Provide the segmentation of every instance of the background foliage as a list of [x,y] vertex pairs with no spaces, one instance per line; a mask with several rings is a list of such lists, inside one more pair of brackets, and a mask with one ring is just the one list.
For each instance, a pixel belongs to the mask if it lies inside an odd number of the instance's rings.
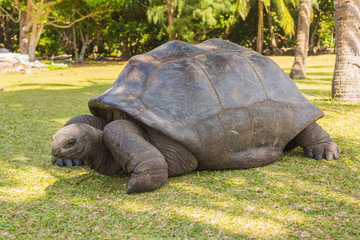
[[[79,52],[85,43],[81,39],[81,35],[87,35],[89,40],[85,56],[94,58],[111,56],[126,59],[136,54],[144,53],[169,40],[176,39],[197,43],[212,37],[216,37],[229,40],[249,48],[255,48],[256,34],[258,13],[256,1],[234,0],[115,0],[110,1],[96,0],[83,0],[74,2],[66,0],[59,0],[48,20],[42,20],[48,22],[56,18],[59,27],[46,25],[41,36],[37,49],[37,55],[48,56],[63,54],[74,54],[74,34],[76,34],[76,48]],[[271,14],[277,44],[279,48],[292,48],[295,44],[295,30],[297,22],[298,1],[282,0],[266,0],[264,14]],[[314,32],[313,47],[333,47],[334,43],[333,8],[333,0],[313,0],[312,28]],[[0,13],[0,42],[12,51],[19,52],[19,23],[12,21],[18,19],[18,13],[9,0],[1,0],[0,5],[8,14]],[[264,21],[264,49],[271,49],[271,42],[268,21]],[[59,28],[91,13],[97,13],[85,19],[76,23],[69,28]],[[246,13],[239,12],[237,7],[240,2],[244,7],[247,3]],[[171,12],[171,25],[169,22],[169,8]],[[271,11],[268,11],[267,4],[271,4]]]

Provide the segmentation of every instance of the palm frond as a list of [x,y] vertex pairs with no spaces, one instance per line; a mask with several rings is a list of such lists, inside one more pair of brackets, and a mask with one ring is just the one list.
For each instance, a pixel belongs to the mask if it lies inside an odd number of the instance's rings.
[[284,30],[285,34],[290,35],[294,34],[294,21],[288,9],[284,0],[276,0],[274,6],[275,4],[275,8],[280,21],[279,23],[280,27]]
[[311,5],[313,9],[319,9],[319,5],[317,1],[318,0],[311,0]]
[[236,3],[236,14],[239,14],[243,20],[245,20],[250,10],[258,0],[237,0]]
[[165,18],[166,6],[164,5],[159,6],[153,7],[148,9],[147,14],[148,20],[149,22],[153,22],[155,24],[161,24],[165,22]]
[[298,4],[299,6],[299,1],[297,0],[285,0],[285,3],[288,7],[290,5],[295,8]]
[[271,0],[262,0],[266,10],[268,12],[269,9],[267,8],[270,6],[271,2]]

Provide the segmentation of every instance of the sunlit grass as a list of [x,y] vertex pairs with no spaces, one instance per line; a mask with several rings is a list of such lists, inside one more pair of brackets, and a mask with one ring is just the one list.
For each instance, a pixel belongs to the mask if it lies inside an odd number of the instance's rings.
[[68,69],[55,71],[39,72],[31,74],[23,74],[13,73],[0,76],[4,81],[0,81],[3,88],[6,88],[6,91],[16,91],[36,89],[49,90],[78,89],[94,85],[94,83],[99,84],[108,83],[114,80],[120,72],[123,64],[114,64],[110,65],[98,66],[94,65],[78,67],[72,67]]
[[[260,168],[246,170],[212,171],[195,172],[179,177],[170,178],[164,187],[153,192],[130,195],[125,195],[128,176],[121,173],[114,176],[103,176],[92,172],[88,167],[62,168],[52,165],[50,161],[51,137],[71,116],[88,113],[87,100],[105,91],[113,82],[122,69],[123,64],[99,66],[84,66],[29,75],[19,74],[0,74],[0,86],[6,88],[0,95],[0,239],[284,239],[360,239],[360,105],[339,103],[331,100],[331,81],[335,55],[309,56],[307,80],[294,80],[306,97],[325,112],[325,117],[318,121],[340,146],[341,158],[336,161],[318,161],[307,159],[299,148],[285,154],[274,164]],[[293,61],[293,57],[272,57],[288,74]]]

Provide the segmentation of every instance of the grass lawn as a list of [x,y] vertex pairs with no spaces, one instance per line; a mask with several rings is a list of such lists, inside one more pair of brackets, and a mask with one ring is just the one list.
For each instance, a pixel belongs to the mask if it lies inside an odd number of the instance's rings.
[[[76,115],[88,113],[87,100],[105,91],[113,82],[124,65],[90,65],[28,75],[11,73],[0,75],[0,87],[6,88],[0,95],[0,239],[292,239],[296,238],[315,239],[360,239],[360,104],[348,104],[335,102],[330,99],[332,73],[335,59],[334,55],[308,57],[308,79],[295,81],[298,86],[307,98],[324,111],[325,117],[318,122],[330,134],[341,149],[341,158],[336,161],[317,161],[306,158],[300,148],[284,154],[275,164],[260,168],[245,170],[207,171],[195,172],[179,177],[170,178],[165,186],[154,192],[130,195],[125,194],[128,175],[103,176],[95,173],[87,167],[61,168],[51,164],[51,136],[70,118]],[[293,61],[293,57],[272,57],[288,74]]]

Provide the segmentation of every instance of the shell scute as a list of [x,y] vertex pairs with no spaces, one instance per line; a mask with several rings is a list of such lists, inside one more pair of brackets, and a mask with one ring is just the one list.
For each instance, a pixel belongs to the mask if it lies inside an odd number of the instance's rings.
[[180,60],[164,63],[159,71],[155,74],[151,80],[151,82],[141,96],[142,101],[157,114],[163,118],[167,118],[171,121],[179,121],[185,123],[194,123],[209,116],[216,114],[222,110],[221,106],[212,87],[203,71],[201,71],[193,59],[183,59]]
[[[293,135],[293,125],[296,107],[290,104],[278,103],[275,102],[276,120],[275,124],[274,131],[277,132],[277,136],[273,143],[273,146],[281,148],[281,147],[286,145],[294,136]],[[277,137],[280,136],[282,137]]]
[[219,52],[209,52],[195,57],[196,60],[208,77],[214,88],[218,96],[223,108],[233,108],[243,106],[247,106],[253,103],[261,101],[266,99],[266,93],[260,89],[262,89],[261,83],[258,79],[254,78],[255,75],[253,70],[241,54],[237,52],[228,52],[223,51]]
[[[230,152],[236,152],[244,150],[251,146],[251,140],[249,136],[253,135],[252,134],[252,128],[248,109],[243,107],[239,108],[227,109],[218,115],[221,121],[226,134],[226,139],[228,144],[228,148]],[[217,142],[222,141],[221,139],[216,139]],[[238,143],[241,142],[241,144]]]
[[259,78],[262,83],[264,89],[269,99],[280,102],[285,102],[294,104],[298,104],[302,102],[308,101],[302,94],[298,89],[294,82],[284,73],[274,61],[270,59],[255,52],[249,51],[242,53],[247,60],[256,73],[257,77]]
[[213,38],[208,40],[207,40],[197,45],[200,48],[208,50],[216,50],[214,49],[220,50],[224,50],[229,51],[229,50],[242,52],[243,51],[248,51],[248,49],[237,44],[227,41],[226,41],[219,39]]
[[192,44],[176,40],[175,40],[162,45],[149,52],[145,54],[153,57],[162,62],[176,60],[182,58],[187,58],[192,56],[195,54],[200,54],[206,51],[206,50],[199,48]]
[[252,131],[251,142],[252,148],[255,148],[265,146],[271,146],[277,134],[274,130],[276,116],[274,104],[271,100],[266,100],[266,101],[255,103],[249,106],[249,119],[251,119]]

